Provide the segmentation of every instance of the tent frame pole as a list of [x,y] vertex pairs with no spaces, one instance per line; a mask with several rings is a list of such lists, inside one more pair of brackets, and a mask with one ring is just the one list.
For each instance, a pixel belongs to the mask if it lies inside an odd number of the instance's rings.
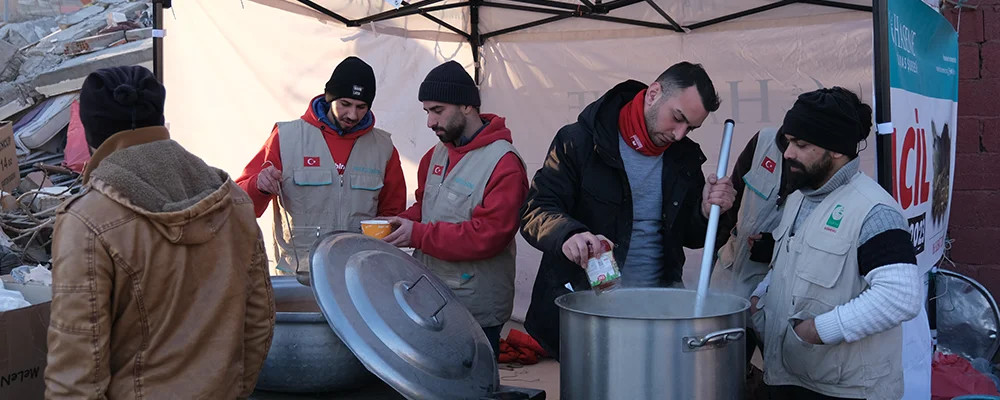
[[[310,0],[297,0],[298,2],[334,19],[349,27],[357,27],[367,23],[383,21],[418,14],[463,37],[473,46],[473,54],[479,69],[479,49],[487,39],[570,18],[582,18],[678,32],[685,32],[794,4],[808,4],[855,11],[872,12],[874,7],[829,0],[784,0],[688,25],[682,26],[653,0],[614,0],[607,2],[600,0],[579,0],[579,4],[555,0],[512,0],[508,3],[499,3],[487,0],[474,0],[444,5],[430,6],[444,0],[423,0],[412,3],[402,2],[401,8],[382,12],[357,19],[348,19]],[[479,26],[479,10],[484,7],[516,10],[551,15],[548,17],[491,32],[481,32]],[[605,15],[612,11],[643,2],[648,3],[667,23],[660,23]],[[428,13],[433,11],[470,6],[470,32],[466,32]]]
[[[891,122],[890,77],[889,41],[887,0],[873,0],[873,41],[874,75],[874,100],[875,122],[879,124]],[[892,182],[892,167],[894,162],[892,152],[893,134],[879,134],[876,130],[876,137],[877,181],[890,195],[895,193]]]
[[[422,0],[411,3],[403,0],[399,8],[378,13],[357,19],[349,19],[310,0],[295,0],[299,3],[350,27],[359,27],[365,24],[393,19],[417,14],[462,37],[470,43],[475,71],[475,81],[481,84],[482,74],[481,50],[485,40],[570,18],[580,18],[678,32],[686,32],[794,4],[807,4],[858,11],[874,12],[876,21],[881,21],[875,9],[881,6],[884,13],[884,0],[873,0],[874,7],[853,4],[832,0],[782,0],[770,4],[683,26],[675,20],[653,0],[578,0],[580,4],[555,0],[509,0],[508,4],[487,0],[472,0],[443,5],[433,5],[444,0]],[[537,20],[489,32],[480,32],[480,10],[484,7],[515,10],[550,15]],[[646,3],[664,19],[664,23],[609,16],[609,12],[643,2]],[[429,13],[466,6],[470,7],[470,27],[468,33]],[[154,38],[154,74],[162,81],[163,59],[162,39]],[[170,0],[154,0],[154,27],[162,30],[162,8],[170,8]],[[884,110],[877,110],[877,115],[888,117],[888,92],[881,94],[877,84],[883,82],[888,86],[888,77],[876,76],[876,99],[887,102]],[[888,157],[882,157],[881,139],[877,143],[880,160],[885,164]],[[879,22],[875,22],[877,45],[880,35]],[[881,32],[883,42],[887,32]],[[886,185],[880,176],[879,182]],[[876,51],[876,65],[879,58]]]
[[[154,34],[153,41],[153,73],[155,78],[162,84],[164,83],[163,75],[164,65],[163,38]],[[153,0],[153,16],[152,14],[154,32],[159,31],[163,29],[163,11],[172,7],[171,0]]]

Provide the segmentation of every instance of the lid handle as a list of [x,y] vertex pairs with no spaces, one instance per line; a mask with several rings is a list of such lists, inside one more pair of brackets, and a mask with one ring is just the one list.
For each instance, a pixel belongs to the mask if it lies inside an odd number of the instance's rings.
[[424,273],[416,281],[411,284],[401,281],[394,285],[394,292],[397,303],[410,319],[420,325],[432,330],[439,330],[443,327],[437,316],[445,307],[448,303],[447,299]]
[[439,312],[446,306],[448,302],[444,295],[439,291],[437,287],[432,284],[425,274],[422,274],[418,280],[411,286],[407,288],[407,292],[409,292],[418,286],[420,282],[426,282],[426,284],[420,287],[426,286],[430,286],[437,295],[440,300],[440,305],[434,312],[430,317],[436,317]]

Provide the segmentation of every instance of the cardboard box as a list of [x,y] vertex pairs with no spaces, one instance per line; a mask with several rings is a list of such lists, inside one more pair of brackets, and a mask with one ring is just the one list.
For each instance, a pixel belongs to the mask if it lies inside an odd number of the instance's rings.
[[[22,287],[8,286],[4,283],[8,289],[21,291],[32,306],[0,313],[0,399],[13,399],[26,400],[43,399],[45,390],[44,375],[47,353],[47,333],[49,322],[51,303],[51,287]],[[45,300],[37,303],[31,300]]]
[[12,192],[20,183],[19,168],[14,140],[13,124],[9,121],[0,121],[0,189],[6,192]]

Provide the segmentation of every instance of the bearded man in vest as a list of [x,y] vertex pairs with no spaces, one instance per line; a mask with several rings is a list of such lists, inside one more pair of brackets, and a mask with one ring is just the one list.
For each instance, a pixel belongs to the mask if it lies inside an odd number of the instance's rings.
[[783,136],[780,129],[766,128],[756,133],[747,144],[736,160],[731,174],[736,195],[732,208],[720,216],[717,239],[718,253],[713,270],[712,288],[750,299],[751,294],[767,274],[774,247],[773,231],[778,225],[781,215],[781,208],[789,193],[783,169],[788,167],[783,163],[783,156],[777,140]]
[[[730,293],[751,300],[751,311],[755,310],[757,299],[750,296],[769,271],[775,243],[772,233],[780,221],[782,206],[789,192],[783,168],[787,168],[776,139],[783,136],[777,128],[765,128],[756,133],[750,140],[738,157],[731,174],[736,195],[732,208],[720,216],[716,245],[718,249],[711,282],[712,289]],[[750,363],[753,354],[760,345],[761,339],[754,330],[748,330],[746,345],[748,379],[758,383],[762,373]]]
[[313,97],[303,116],[296,120],[276,123],[263,147],[246,166],[236,183],[252,197],[257,218],[261,217],[272,200],[275,254],[279,273],[307,272],[309,267],[309,251],[320,235],[332,231],[361,232],[361,221],[381,215],[396,215],[405,208],[406,190],[398,153],[393,144],[389,133],[375,127],[375,117],[370,108],[375,97],[376,81],[372,68],[358,57],[345,58],[334,70],[323,94]]
[[[576,122],[565,126],[556,133],[541,169],[535,174],[527,201],[521,212],[521,232],[527,242],[543,252],[525,323],[526,329],[550,354],[559,355],[559,312],[553,300],[568,291],[567,284],[577,291],[590,289],[585,269],[592,250],[601,248],[600,239],[606,238],[614,244],[613,255],[621,269],[622,284],[633,287],[682,287],[682,270],[685,260],[683,248],[703,248],[711,205],[718,204],[725,213],[731,206],[736,194],[729,178],[704,177],[701,166],[707,159],[698,144],[687,136],[721,105],[713,83],[701,65],[682,62],[669,67],[649,85],[633,80],[621,82],[583,110]],[[706,140],[717,140],[718,136],[708,136]]]
[[790,186],[799,189],[788,197],[778,226],[773,233],[776,243],[771,273],[753,294],[759,298],[754,320],[763,331],[765,380],[774,399],[899,399],[903,394],[903,381],[901,324],[919,315],[923,300],[923,286],[906,221],[897,203],[883,188],[859,170],[858,144],[870,134],[872,111],[853,93],[840,87],[801,94],[783,121],[783,154]]
[[418,98],[427,114],[427,125],[441,141],[424,155],[419,164],[416,203],[395,218],[389,219],[395,230],[383,240],[397,246],[415,248],[414,257],[421,261],[451,288],[458,299],[474,316],[489,340],[495,355],[499,355],[499,336],[503,325],[510,317],[513,307],[515,268],[515,237],[518,220],[518,211],[527,193],[526,169],[512,142],[511,132],[505,125],[505,118],[496,115],[480,113],[480,95],[474,81],[460,64],[451,60],[431,70],[419,88]]

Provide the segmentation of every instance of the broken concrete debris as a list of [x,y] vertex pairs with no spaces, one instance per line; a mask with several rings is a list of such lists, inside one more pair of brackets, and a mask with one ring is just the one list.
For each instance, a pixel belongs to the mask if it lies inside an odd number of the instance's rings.
[[64,61],[64,56],[57,54],[39,54],[41,55],[26,56],[19,70],[19,79],[24,80],[28,80],[32,79],[41,73],[50,70],[54,68]]
[[22,48],[36,43],[42,38],[59,29],[55,16],[41,19],[16,23],[11,23],[0,27],[0,40],[4,40],[17,47]]
[[14,57],[17,52],[18,48],[4,40],[0,40],[0,65],[5,65]]
[[[63,49],[66,43],[74,41],[86,37],[95,35],[103,28],[108,26],[108,19],[102,5],[98,4],[93,4],[86,7],[96,7],[103,10],[100,14],[96,14],[85,20],[79,23],[57,31],[39,40],[38,44],[33,48],[28,51],[28,54],[40,54],[52,51],[54,49]],[[126,2],[106,9],[106,13],[119,13],[123,15],[132,16],[137,19],[139,13],[147,7],[147,3],[141,2]]]
[[35,104],[34,98],[28,96],[28,91],[25,87],[14,82],[0,83],[0,121],[7,119],[14,115],[23,111]]
[[[152,28],[142,28],[139,29],[116,31],[80,39],[66,44],[64,54],[74,56],[88,53],[111,46],[140,40],[152,37]],[[2,58],[2,53],[0,53],[0,58]]]
[[152,60],[148,53],[151,48],[153,38],[148,38],[141,41],[124,44],[81,56],[64,62],[55,68],[38,76],[33,83],[36,91],[45,96],[53,96],[80,89],[87,75],[101,68],[124,65],[142,65],[152,70]]
[[70,26],[75,25],[103,12],[105,9],[102,4],[91,4],[91,5],[84,7],[74,13],[66,14],[56,19],[61,29],[65,29]]

